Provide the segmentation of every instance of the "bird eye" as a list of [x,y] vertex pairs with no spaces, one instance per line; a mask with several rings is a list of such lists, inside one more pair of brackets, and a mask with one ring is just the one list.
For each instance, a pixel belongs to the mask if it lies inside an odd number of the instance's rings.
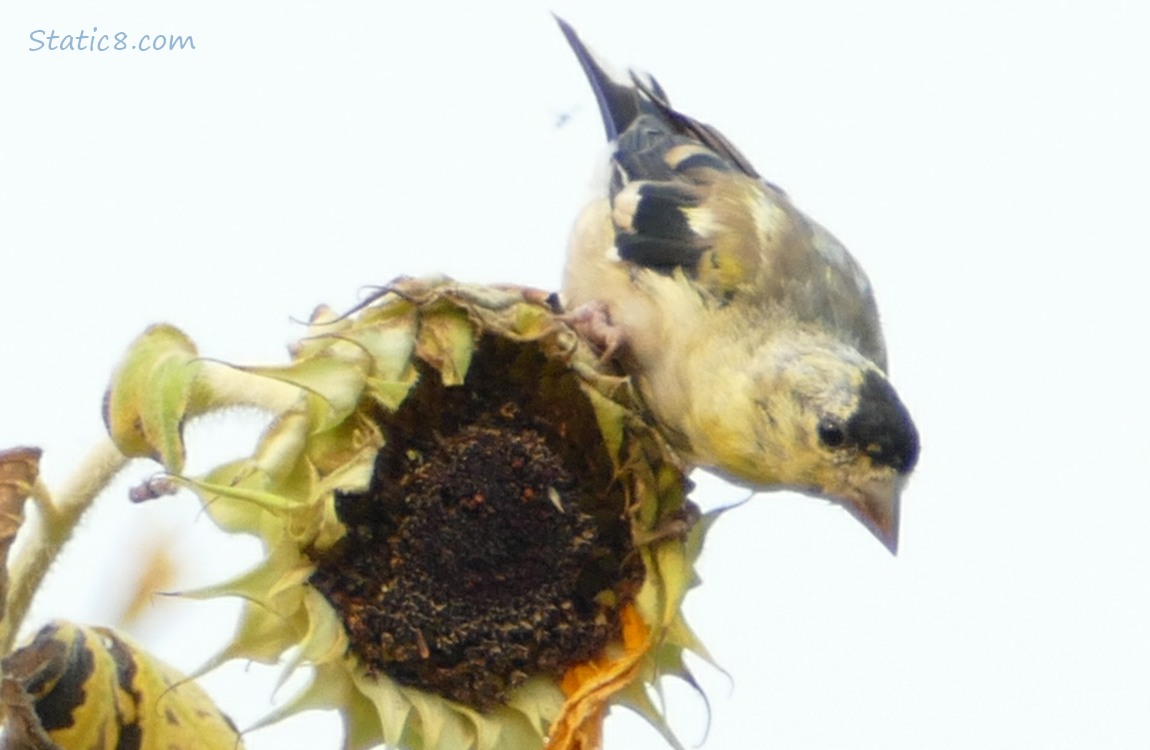
[[841,447],[846,443],[846,434],[841,422],[831,418],[824,418],[820,422],[817,428],[817,432],[820,442],[824,445],[833,449]]

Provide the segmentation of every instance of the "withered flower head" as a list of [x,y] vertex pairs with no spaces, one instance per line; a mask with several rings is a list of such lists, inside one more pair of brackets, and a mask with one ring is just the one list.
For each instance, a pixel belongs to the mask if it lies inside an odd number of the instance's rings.
[[[268,553],[260,566],[237,579],[190,595],[239,595],[246,602],[236,636],[217,659],[243,658],[313,668],[311,684],[260,725],[309,708],[338,708],[347,724],[347,748],[387,745],[412,749],[595,748],[607,706],[621,702],[644,713],[674,743],[646,688],[665,673],[690,679],[680,657],[685,649],[705,654],[679,613],[707,522],[693,517],[685,479],[660,438],[643,420],[627,380],[605,372],[595,355],[533,290],[465,285],[441,279],[396,281],[348,317],[319,309],[288,366],[236,369],[200,358],[184,334],[164,325],[147,331],[128,353],[109,390],[105,420],[122,451],[160,459],[177,481],[195,490],[221,528],[259,535]],[[188,417],[238,403],[262,404],[276,415],[253,454],[198,477],[183,476],[182,425]]]

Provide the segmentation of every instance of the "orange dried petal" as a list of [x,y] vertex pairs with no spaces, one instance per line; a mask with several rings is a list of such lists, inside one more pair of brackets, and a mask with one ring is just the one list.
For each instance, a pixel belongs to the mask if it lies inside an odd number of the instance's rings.
[[634,605],[630,603],[621,612],[623,654],[614,658],[605,654],[594,660],[574,667],[564,675],[561,687],[567,699],[552,727],[546,750],[599,750],[602,746],[602,726],[611,697],[637,679],[644,657],[652,647],[650,629],[639,614]]

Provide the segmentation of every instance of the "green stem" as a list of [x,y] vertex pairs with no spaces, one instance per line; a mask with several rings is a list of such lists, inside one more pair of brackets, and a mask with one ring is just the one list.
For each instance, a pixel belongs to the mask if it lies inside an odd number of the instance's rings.
[[0,654],[8,654],[33,598],[49,568],[65,544],[71,537],[81,517],[129,460],[105,437],[89,454],[62,487],[53,503],[39,496],[37,504],[43,516],[35,536],[30,539],[10,568],[9,592],[5,615],[0,624]]
[[205,359],[201,364],[197,386],[210,395],[210,400],[196,413],[204,413],[234,406],[247,406],[266,411],[274,415],[286,411],[299,401],[302,391],[300,386],[262,375],[255,374],[236,367]]

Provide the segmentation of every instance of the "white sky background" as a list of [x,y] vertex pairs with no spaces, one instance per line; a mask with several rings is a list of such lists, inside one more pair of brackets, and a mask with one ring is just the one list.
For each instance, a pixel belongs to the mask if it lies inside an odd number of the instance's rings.
[[[698,665],[713,710],[704,748],[1147,748],[1150,739],[1150,494],[1145,477],[1150,441],[1146,369],[1150,52],[1144,6],[1138,2],[724,2],[677,12],[675,4],[591,4],[572,1],[552,5],[606,58],[655,72],[679,108],[721,128],[761,170],[852,249],[878,288],[895,381],[923,434],[923,459],[904,501],[901,553],[895,559],[841,510],[790,494],[760,496],[726,516],[710,534],[687,615],[730,677]],[[365,287],[398,276],[445,272],[461,280],[558,286],[567,232],[605,149],[592,94],[542,3],[262,3],[4,3],[0,13],[0,446],[42,445],[46,480],[56,485],[103,431],[98,408],[110,369],[136,334],[157,320],[180,325],[208,356],[241,363],[279,363],[314,305],[351,306]],[[35,611],[36,626],[54,615],[92,622],[115,617],[146,543],[164,543],[185,558],[179,588],[210,582],[255,560],[255,543],[220,540],[189,496],[129,507],[124,490],[155,470],[141,461],[102,501]],[[172,663],[191,670],[229,635],[231,606],[163,600],[134,633]],[[28,52],[30,31],[92,29],[193,35],[196,51],[149,53]],[[212,419],[193,430],[192,471],[246,451],[259,431],[257,420],[236,415]],[[208,684],[241,725],[268,710],[265,670],[231,668]],[[249,748],[337,747],[335,722],[324,717],[314,740],[307,718],[249,736]],[[670,690],[672,721],[689,745],[704,740],[703,710],[687,690]],[[665,746],[641,721],[618,711],[608,723],[607,748]],[[696,498],[707,507],[742,498],[742,493],[707,481]]]

